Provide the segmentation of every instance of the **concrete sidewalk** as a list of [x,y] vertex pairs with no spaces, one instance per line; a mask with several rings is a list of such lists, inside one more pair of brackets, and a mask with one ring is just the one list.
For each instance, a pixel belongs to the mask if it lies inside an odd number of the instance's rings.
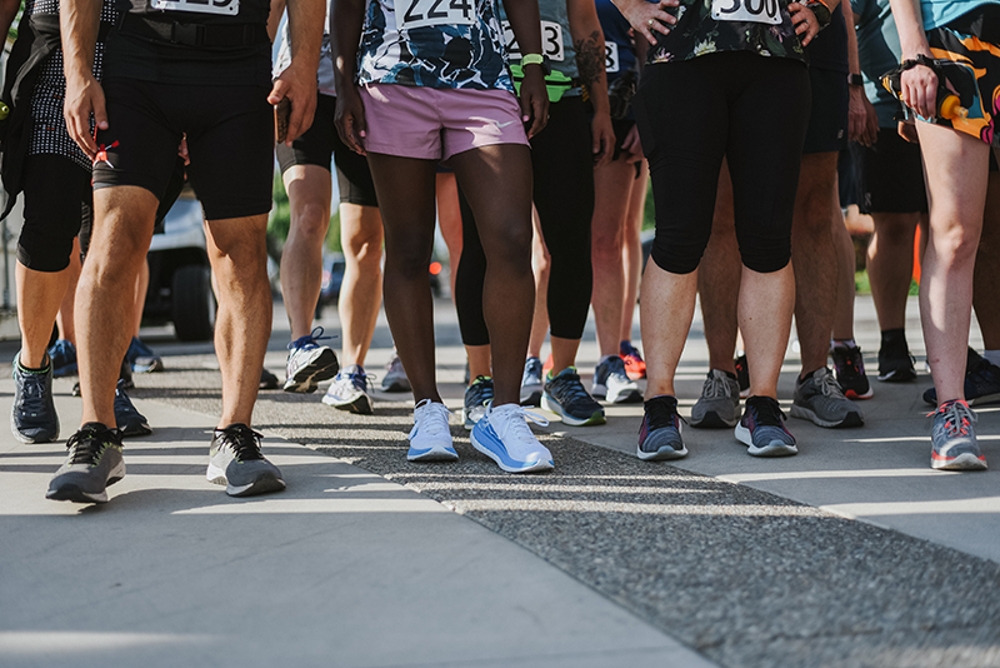
[[[825,430],[794,419],[788,425],[802,445],[799,457],[762,461],[749,457],[728,431],[686,430],[690,458],[670,465],[642,463],[633,454],[641,407],[608,407],[608,426],[572,429],[554,421],[543,438],[557,459],[552,475],[509,477],[472,449],[456,418],[453,434],[462,460],[452,465],[414,465],[403,457],[413,406],[408,396],[376,394],[376,416],[359,416],[329,409],[314,395],[262,392],[254,425],[266,434],[265,450],[286,474],[287,493],[236,501],[203,480],[208,431],[219,405],[217,365],[208,347],[170,343],[149,332],[154,349],[166,355],[166,372],[137,377],[133,396],[157,433],[127,443],[128,478],[111,489],[111,504],[92,509],[43,500],[45,484],[61,459],[62,445],[26,446],[0,435],[0,665],[52,665],[57,659],[87,665],[240,665],[433,666],[696,666],[1000,666],[1000,504],[997,471],[960,475],[929,470],[929,428],[919,396],[930,377],[905,386],[876,385],[863,429]],[[464,361],[450,304],[438,302],[438,378],[449,406],[460,407]],[[700,392],[708,361],[699,322],[694,324],[678,389],[685,414]],[[1000,467],[1000,413],[981,409],[979,428],[989,460]],[[858,338],[870,361],[878,348],[870,300],[858,299]],[[66,438],[76,424],[80,403],[68,396],[71,380],[56,382]],[[391,342],[381,320],[368,366],[375,371],[389,356]],[[287,332],[275,332],[266,363],[275,373],[282,369]],[[588,376],[598,358],[591,331],[580,353],[580,370]],[[790,398],[796,358],[790,354],[781,392]],[[0,410],[9,411],[12,380],[0,380]],[[916,321],[907,325],[915,355],[923,354]],[[333,313],[322,324],[337,332]]]

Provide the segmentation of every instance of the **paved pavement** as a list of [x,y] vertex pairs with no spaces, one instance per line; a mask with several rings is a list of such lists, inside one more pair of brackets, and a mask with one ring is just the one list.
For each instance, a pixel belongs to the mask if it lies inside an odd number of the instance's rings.
[[[377,394],[376,416],[366,417],[330,410],[314,395],[262,392],[254,424],[267,435],[266,449],[290,483],[285,494],[246,500],[232,500],[203,479],[208,433],[219,405],[218,376],[209,347],[172,343],[152,329],[145,336],[165,357],[167,372],[137,377],[134,398],[157,431],[127,444],[128,477],[111,489],[112,503],[98,508],[44,501],[45,483],[61,459],[62,445],[27,446],[0,435],[0,665],[170,665],[483,666],[1000,666],[1000,498],[997,473],[957,474],[929,471],[928,421],[918,396],[930,379],[906,386],[877,385],[875,398],[863,404],[869,422],[863,429],[823,430],[794,419],[789,426],[801,441],[801,455],[780,461],[749,458],[728,432],[686,431],[690,458],[672,465],[641,463],[632,456],[639,412],[635,407],[610,407],[607,427],[571,428],[554,421],[543,437],[556,456],[557,470],[548,476],[505,476],[472,449],[456,418],[453,432],[462,460],[455,465],[412,465],[403,456],[411,409],[406,396]],[[438,303],[439,379],[450,406],[460,406],[464,363],[450,305]],[[708,367],[697,321],[685,356],[679,391],[683,407],[692,405]],[[989,459],[1000,467],[1000,413],[982,409],[979,421]],[[859,299],[858,338],[871,358],[878,347],[870,300]],[[56,385],[65,438],[78,420],[79,402],[69,396],[70,380]],[[390,354],[387,330],[381,321],[368,365],[375,370]],[[287,332],[275,332],[266,365],[280,371]],[[0,410],[8,412],[13,382],[0,380]],[[585,374],[597,361],[592,341],[580,351]],[[791,354],[781,390],[790,398],[795,356]],[[922,353],[916,320],[908,326],[915,354]],[[336,332],[335,313],[323,323]]]

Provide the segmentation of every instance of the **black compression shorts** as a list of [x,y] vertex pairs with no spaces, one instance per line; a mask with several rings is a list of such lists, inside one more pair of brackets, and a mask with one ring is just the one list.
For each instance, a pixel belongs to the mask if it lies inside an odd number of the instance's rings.
[[271,209],[274,138],[273,108],[267,101],[269,86],[247,85],[220,86],[167,84],[122,78],[104,80],[109,129],[98,134],[98,144],[106,153],[98,156],[93,171],[95,189],[127,185],[145,188],[162,200],[175,167],[178,148],[185,132],[191,161],[187,168],[188,179],[201,201],[208,221],[266,214]]
[[809,73],[812,95],[811,110],[803,153],[839,152],[848,146],[849,103],[849,88],[846,74],[836,71],[811,67]]
[[18,241],[17,256],[20,264],[35,271],[57,272],[66,268],[69,264],[74,239],[83,227],[89,235],[92,203],[92,193],[90,185],[90,173],[70,158],[54,154],[28,155],[24,169],[24,221]]
[[366,158],[349,149],[341,140],[334,124],[336,97],[320,94],[318,98],[316,111],[313,123],[309,130],[293,142],[291,148],[281,143],[277,147],[276,152],[282,175],[293,165],[315,165],[330,170],[331,158],[335,161],[341,203],[378,207],[376,194]]
[[880,128],[875,146],[868,148],[852,143],[851,148],[855,158],[860,180],[860,195],[859,208],[862,213],[928,213],[928,205],[919,145],[907,142],[900,136],[895,128]]

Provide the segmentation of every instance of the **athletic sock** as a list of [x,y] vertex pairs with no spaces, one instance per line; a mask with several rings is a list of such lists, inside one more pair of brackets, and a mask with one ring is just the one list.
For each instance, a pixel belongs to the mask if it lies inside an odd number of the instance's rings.
[[839,347],[846,348],[853,348],[858,347],[855,340],[853,337],[848,339],[831,339],[831,348]]

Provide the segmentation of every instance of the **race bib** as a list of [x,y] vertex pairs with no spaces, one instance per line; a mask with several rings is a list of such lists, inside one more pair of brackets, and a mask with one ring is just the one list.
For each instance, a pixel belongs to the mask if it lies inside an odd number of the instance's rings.
[[401,14],[397,11],[400,30],[430,26],[463,25],[474,25],[477,21],[476,10],[473,0],[401,0],[396,7],[404,8]]
[[753,22],[775,25],[782,24],[782,18],[779,9],[778,0],[713,0],[711,16],[718,21]]
[[165,11],[175,11],[234,16],[239,14],[240,0],[151,0],[152,8]]
[[[550,61],[561,61],[565,59],[562,28],[558,22],[541,21],[542,50],[544,55],[548,57]],[[504,40],[507,52],[511,60],[519,60],[521,56],[520,48],[516,41],[513,31],[508,21],[503,21]]]
[[606,60],[605,64],[607,73],[617,73],[619,70],[619,61],[618,44],[614,42],[606,42]]

